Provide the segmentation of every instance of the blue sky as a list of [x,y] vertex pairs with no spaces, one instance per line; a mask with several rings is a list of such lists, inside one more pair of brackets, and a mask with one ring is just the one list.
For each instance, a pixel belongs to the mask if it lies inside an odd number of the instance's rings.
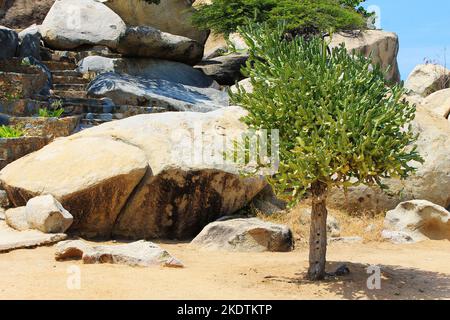
[[402,79],[406,79],[409,74],[417,64],[423,63],[424,58],[438,61],[440,64],[444,64],[446,59],[447,68],[450,66],[450,0],[444,0],[366,0],[365,7],[372,5],[376,5],[380,8],[381,16],[381,26],[383,30],[396,32],[399,36],[400,42],[399,63]]

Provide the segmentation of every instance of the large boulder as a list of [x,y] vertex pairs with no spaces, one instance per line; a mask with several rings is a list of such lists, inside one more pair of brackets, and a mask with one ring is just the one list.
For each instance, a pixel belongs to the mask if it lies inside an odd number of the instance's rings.
[[426,240],[450,240],[450,212],[444,208],[428,201],[420,200],[414,200],[401,203],[393,210],[387,212],[384,223],[385,229],[384,233],[387,239],[387,231],[400,233],[415,242]]
[[186,37],[197,41],[203,45],[208,37],[208,31],[199,30],[191,25],[191,17],[194,10],[192,7],[192,1],[188,0],[162,0],[157,4],[150,4],[140,0],[99,0],[118,14],[128,25],[135,26],[150,26],[169,33]]
[[209,76],[222,85],[233,85],[244,78],[241,72],[241,69],[245,64],[249,56],[245,54],[230,54],[203,61],[196,66],[196,68],[200,69],[208,76]]
[[24,206],[32,197],[48,194],[53,195],[74,217],[74,222],[70,230],[92,237],[109,237],[115,221],[130,194],[142,178],[147,170],[147,162],[144,154],[140,149],[126,143],[109,138],[100,138],[91,137],[82,139],[67,138],[58,140],[40,150],[9,165],[0,172],[0,178],[10,199],[15,206]]
[[193,65],[200,61],[203,56],[203,45],[196,41],[188,38],[163,32],[155,28],[147,26],[139,26],[135,27],[128,27],[125,33],[120,38],[117,48],[118,52],[125,56],[136,57],[158,58],[163,59],[177,61]]
[[150,79],[146,77],[134,77],[126,74],[104,73],[95,78],[88,86],[87,90],[89,97],[100,98],[105,97],[110,98],[116,105],[137,105],[142,106],[147,105],[168,111],[187,111],[206,112],[218,109],[228,105],[228,95],[224,92],[211,88],[201,88],[184,85],[180,83],[157,79]]
[[0,172],[0,181],[15,206],[24,205],[28,199],[41,194],[53,194],[74,217],[74,223],[68,231],[88,236],[111,236],[135,239],[157,238],[188,239],[198,234],[206,224],[223,216],[232,214],[244,207],[267,185],[263,178],[242,178],[239,166],[230,160],[221,161],[224,151],[223,139],[238,140],[247,128],[239,119],[245,115],[244,109],[237,107],[228,107],[209,113],[179,112],[136,116],[88,129],[69,137],[60,139],[40,150],[11,164]]
[[2,59],[6,59],[14,57],[16,54],[17,49],[19,44],[18,35],[15,31],[5,27],[1,26],[0,27],[0,60]]
[[450,108],[450,89],[443,89],[445,90],[440,90],[432,94],[425,98],[422,102],[422,106],[439,117],[443,117],[449,120]]
[[397,60],[397,56],[399,49],[399,42],[398,37],[395,33],[378,30],[367,30],[363,32],[345,33],[339,33],[333,34],[330,45],[332,48],[344,43],[349,52],[354,50],[367,56],[371,55],[373,63],[380,65],[383,70],[389,70],[386,74],[386,80],[390,82],[400,82],[400,74]]
[[56,0],[54,4],[43,22],[40,29],[44,40],[47,45],[55,49],[64,50],[69,50],[74,49],[83,45],[105,45],[111,48],[116,48],[120,38],[126,31],[126,26],[122,19],[108,7],[97,1],[93,0],[79,0],[75,1],[69,0]]
[[26,216],[29,227],[45,233],[62,233],[66,232],[73,222],[73,216],[66,210],[62,206],[52,195],[42,195],[29,200],[26,205]]
[[422,199],[430,201],[444,207],[450,206],[450,146],[449,142],[450,130],[450,122],[440,116],[440,118],[430,113],[419,105],[417,109],[416,117],[413,123],[413,129],[415,133],[419,134],[419,139],[417,143],[418,151],[425,161],[423,164],[417,163],[412,163],[413,166],[417,168],[417,172],[405,180],[391,179],[384,179],[383,181],[389,188],[388,192],[383,192],[379,188],[366,186],[350,187],[346,195],[342,190],[336,189],[332,189],[329,199],[329,203],[333,206],[339,208],[344,208],[353,211],[375,211],[380,212],[393,209],[401,202],[414,199]]
[[182,262],[172,256],[167,252],[154,243],[145,241],[140,241],[132,243],[119,245],[99,245],[93,246],[81,240],[70,240],[58,243],[56,247],[55,258],[58,261],[72,259],[82,259],[83,263],[88,264],[108,263],[142,267],[159,266],[168,267],[183,268]]
[[212,87],[218,89],[218,84],[211,78],[205,75],[200,71],[195,69],[188,65],[177,62],[157,59],[138,59],[110,58],[99,56],[90,56],[81,60],[78,64],[77,70],[82,73],[86,73],[93,72],[99,74],[108,72],[112,72],[120,74],[126,74],[134,76],[141,76],[150,79],[163,80],[190,86],[204,88]]
[[415,67],[411,73],[408,77],[405,83],[405,88],[410,91],[410,94],[416,94],[425,97],[437,91],[445,89],[450,87],[450,71],[444,67],[436,64],[423,64]]
[[295,247],[291,230],[285,226],[267,222],[261,220],[256,218],[240,218],[223,221],[214,222],[206,226],[203,230],[191,243],[195,245],[206,249],[235,251],[246,252],[262,252],[266,251],[279,252],[285,252],[290,251]]

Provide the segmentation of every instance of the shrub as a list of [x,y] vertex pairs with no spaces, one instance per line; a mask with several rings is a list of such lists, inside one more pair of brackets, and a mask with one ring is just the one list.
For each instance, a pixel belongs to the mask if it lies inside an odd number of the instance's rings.
[[14,127],[2,125],[1,127],[0,125],[0,138],[16,138],[21,137],[25,134],[21,129]]
[[268,179],[279,194],[289,194],[292,202],[298,201],[306,191],[312,194],[312,208],[309,277],[314,280],[322,279],[325,275],[326,233],[326,199],[328,190],[334,186],[347,187],[361,184],[384,186],[381,179],[392,177],[405,178],[415,170],[411,165],[411,161],[422,161],[413,144],[417,139],[410,124],[415,115],[415,106],[411,105],[402,98],[405,91],[399,84],[392,87],[386,86],[382,69],[371,66],[370,60],[360,55],[350,56],[344,46],[329,50],[325,41],[320,38],[313,38],[309,41],[299,37],[287,41],[281,40],[285,26],[281,25],[274,29],[267,25],[245,27],[240,31],[249,47],[249,58],[244,73],[250,77],[253,85],[253,93],[246,93],[239,85],[237,94],[230,93],[233,102],[246,108],[250,114],[242,120],[253,129],[279,129],[279,141],[280,163],[278,172]]
[[343,0],[235,0],[213,0],[212,4],[199,6],[192,18],[195,25],[203,29],[210,29],[214,32],[228,34],[235,32],[239,26],[243,26],[249,23],[262,22],[267,22],[274,27],[281,20],[286,21],[288,29],[312,29],[321,31],[351,29],[356,29],[363,28],[366,24],[362,10],[354,8],[362,1]]
[[40,117],[55,118],[59,118],[64,113],[64,109],[63,108],[50,110],[46,108],[41,108],[40,110],[39,108],[38,116]]

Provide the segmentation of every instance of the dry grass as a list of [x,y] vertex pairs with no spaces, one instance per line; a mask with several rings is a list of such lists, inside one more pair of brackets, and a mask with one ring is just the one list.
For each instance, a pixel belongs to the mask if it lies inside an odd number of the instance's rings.
[[[341,228],[341,236],[343,237],[358,236],[363,238],[364,243],[371,242],[380,242],[384,240],[381,237],[381,232],[383,228],[384,214],[375,214],[367,212],[357,214],[329,208],[328,212],[338,220]],[[269,216],[258,212],[258,217],[264,220],[289,226],[293,232],[296,242],[296,246],[307,246],[309,239],[309,220],[305,218],[305,211],[309,213],[311,209],[309,201],[304,201],[294,208],[285,212],[274,214]]]

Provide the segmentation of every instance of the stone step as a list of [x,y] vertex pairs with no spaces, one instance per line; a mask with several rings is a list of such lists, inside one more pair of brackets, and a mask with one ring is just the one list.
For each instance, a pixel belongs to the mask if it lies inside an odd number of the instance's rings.
[[53,79],[53,84],[72,84],[76,85],[77,84],[81,84],[85,85],[89,83],[89,80],[81,77],[75,76],[66,76],[68,75],[60,76],[55,76],[54,74]]
[[77,67],[75,63],[66,62],[56,61],[44,61],[43,63],[52,71],[69,70],[73,70]]
[[121,54],[115,53],[106,47],[100,46],[85,50],[73,51],[63,51],[53,50],[50,58],[54,61],[79,61],[89,56],[100,56],[110,58],[121,58],[122,56]]
[[53,77],[58,76],[75,77],[82,77],[83,75],[83,74],[77,71],[71,70],[53,70],[52,73]]
[[79,98],[86,99],[87,97],[87,92],[85,91],[75,91],[57,90],[51,90],[53,91],[53,95],[62,98],[60,97],[69,98]]
[[54,84],[53,86],[54,90],[65,91],[85,91],[85,90],[87,86],[86,84]]

